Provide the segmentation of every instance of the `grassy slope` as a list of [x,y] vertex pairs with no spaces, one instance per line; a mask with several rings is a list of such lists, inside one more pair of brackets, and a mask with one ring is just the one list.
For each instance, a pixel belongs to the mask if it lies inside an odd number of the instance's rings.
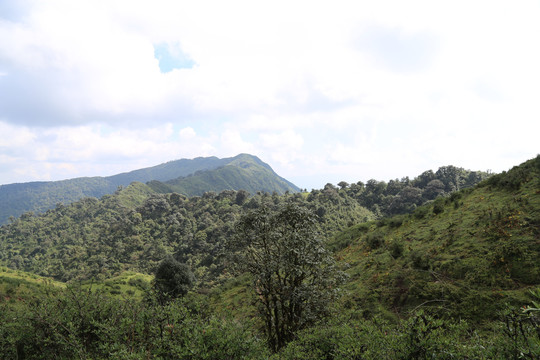
[[492,318],[504,303],[522,304],[527,302],[527,289],[540,284],[540,156],[474,188],[466,190],[421,208],[413,215],[391,218],[383,221],[356,225],[334,238],[332,246],[343,249],[337,254],[340,259],[350,264],[348,290],[345,306],[363,309],[367,312],[378,311],[404,314],[420,306],[439,309],[447,314],[477,320]]
[[[6,267],[0,267],[0,302],[5,301],[15,301],[31,297],[38,297],[48,292],[66,288],[66,283],[55,281],[49,278],[43,277],[30,273],[22,271],[10,269]],[[139,299],[143,297],[145,289],[149,289],[153,276],[134,272],[124,272],[118,276],[102,281],[89,281],[78,284],[83,288],[91,288],[94,290],[101,290],[112,295],[123,296],[131,296]]]
[[36,275],[31,273],[10,269],[6,267],[0,267],[0,302],[7,301],[13,302],[32,296],[44,293],[51,290],[65,288],[65,284],[54,280]]

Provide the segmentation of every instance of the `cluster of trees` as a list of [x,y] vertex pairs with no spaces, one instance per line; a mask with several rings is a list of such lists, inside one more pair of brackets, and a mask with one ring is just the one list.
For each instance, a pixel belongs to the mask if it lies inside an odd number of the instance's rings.
[[[63,276],[84,277],[96,270],[98,276],[132,267],[155,273],[155,281],[142,300],[111,297],[102,292],[74,288],[47,290],[46,294],[25,300],[0,296],[0,351],[9,358],[139,358],[277,358],[282,359],[341,358],[417,358],[540,358],[540,289],[529,291],[534,301],[521,309],[510,309],[489,318],[497,322],[468,324],[450,310],[465,304],[470,312],[480,312],[497,293],[476,298],[474,302],[459,302],[460,286],[484,286],[489,291],[503,279],[511,289],[521,283],[537,285],[538,267],[534,240],[538,238],[538,159],[486,183],[475,190],[457,193],[409,215],[357,225],[347,231],[354,239],[337,256],[353,259],[349,274],[356,279],[367,277],[359,289],[342,303],[337,300],[346,277],[320,235],[334,232],[369,215],[354,195],[346,183],[311,193],[280,196],[260,193],[250,197],[247,192],[226,191],[190,198],[177,194],[152,195],[137,207],[128,207],[122,191],[99,200],[89,199],[67,206],[60,206],[41,217],[27,214],[0,230],[0,255],[5,259],[18,261],[15,265],[32,266],[56,264],[69,265]],[[189,293],[197,276],[207,286],[217,285],[225,270],[247,273],[252,281],[252,298],[260,316],[239,321],[210,308],[205,292]],[[404,320],[366,308],[357,309],[364,294],[382,305],[387,295],[394,300],[395,309],[403,304],[403,295],[421,301]],[[477,278],[467,270],[476,269],[459,254],[480,254],[485,258],[481,265],[488,277]],[[431,301],[449,302],[440,308],[424,306]],[[120,261],[107,265],[107,251]],[[496,193],[487,191],[489,186],[503,189]],[[424,224],[414,228],[413,219]],[[463,206],[471,211],[456,211]],[[427,220],[425,209],[432,213]]]
[[[327,236],[356,223],[372,219],[372,213],[347,196],[328,197],[320,194],[314,195],[307,200],[305,194],[298,193],[285,195],[258,193],[252,196],[248,192],[227,190],[219,193],[209,192],[200,197],[187,197],[176,193],[151,195],[141,202],[130,199],[146,196],[144,186],[134,184],[112,195],[105,196],[101,199],[87,198],[65,206],[61,204],[41,215],[26,213],[10,224],[0,227],[0,264],[64,281],[95,278],[100,279],[107,278],[126,270],[153,273],[160,261],[169,255],[190,266],[198,280],[200,286],[211,286],[225,278],[223,258],[225,241],[233,236],[235,222],[247,211],[260,207],[262,203],[281,204],[291,201],[317,212],[317,227],[322,234]],[[130,194],[131,198],[126,200],[125,194]]]
[[459,190],[472,187],[491,175],[486,172],[465,170],[465,169],[453,166],[445,166],[440,168],[435,172],[428,170],[411,180],[407,177],[386,182],[372,179],[366,183],[360,182],[349,184],[343,181],[337,184],[338,188],[328,183],[322,191],[329,194],[334,193],[344,193],[356,200],[362,206],[372,211],[378,218],[413,212],[417,207],[438,197],[448,195]]

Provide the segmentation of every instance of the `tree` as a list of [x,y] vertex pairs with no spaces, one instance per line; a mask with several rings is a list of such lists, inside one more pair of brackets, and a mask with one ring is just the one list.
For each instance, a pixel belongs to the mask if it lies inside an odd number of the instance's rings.
[[340,188],[342,190],[346,189],[349,185],[350,184],[344,181],[342,181],[338,183],[338,185]]
[[316,218],[312,212],[293,203],[285,203],[272,209],[266,204],[244,215],[236,224],[236,235],[232,243],[233,249],[237,251],[237,262],[241,270],[246,271],[252,275],[255,299],[264,323],[264,328],[271,350],[277,351],[294,338],[295,333],[327,315],[332,301],[339,293],[338,287],[346,277],[337,267],[334,258],[325,248],[322,241],[316,234]]
[[192,288],[195,282],[195,278],[189,267],[187,265],[176,260],[171,256],[167,256],[160,264],[157,269],[155,275],[154,286],[163,299],[171,299],[185,296],[190,289]]

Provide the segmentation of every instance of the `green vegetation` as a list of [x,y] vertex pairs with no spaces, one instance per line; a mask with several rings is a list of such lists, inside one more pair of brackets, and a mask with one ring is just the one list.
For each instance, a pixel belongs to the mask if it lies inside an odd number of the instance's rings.
[[[99,199],[85,199],[66,206],[61,205],[40,215],[28,213],[0,228],[0,264],[8,266],[0,269],[0,351],[6,359],[77,358],[107,359],[174,358],[199,359],[464,359],[540,359],[540,156],[501,174],[494,175],[473,186],[469,184],[484,178],[450,166],[434,173],[427,172],[412,181],[370,182],[366,185],[341,183],[307,193],[270,194],[228,190],[189,197],[176,193],[156,194],[148,185],[136,183]],[[302,281],[316,277],[301,277],[304,268],[298,263],[285,261],[297,256],[314,265],[313,274],[326,268],[311,251],[326,256],[321,243],[310,243],[316,232],[326,240],[324,246],[335,254],[327,267],[344,266],[349,276],[340,300],[324,301],[314,310],[330,316],[315,316],[288,333],[278,347],[271,331],[264,331],[267,320],[255,307],[269,293],[268,301],[285,310],[289,304],[317,304],[316,280],[311,288]],[[151,275],[168,255],[191,268],[199,282],[182,298],[161,302]],[[245,256],[242,265],[249,265],[249,256],[270,255],[258,264],[262,272],[235,273],[230,248],[224,245],[236,238],[235,255]],[[279,287],[290,283],[266,281],[273,276],[286,276],[292,268],[290,280],[300,274],[300,293],[310,294],[299,300]],[[256,246],[265,237],[280,249]],[[270,319],[279,325],[284,313],[272,312]],[[69,282],[67,284],[41,279],[38,275]],[[296,244],[308,244],[301,252]],[[289,207],[295,211],[278,214]]]
[[[437,309],[448,317],[465,319],[476,322],[493,320],[508,303],[517,306],[527,301],[527,288],[540,285],[540,228],[539,157],[503,174],[487,180],[475,188],[463,190],[419,208],[413,214],[383,219],[377,222],[353,227],[335,237],[330,243],[341,250],[336,256],[350,264],[349,272],[351,279],[347,286],[349,292],[348,307],[365,309],[369,312],[381,307],[388,313],[405,314],[419,307]],[[520,185],[508,187],[506,178],[513,179],[517,177],[521,179]],[[348,239],[344,248],[343,239]]]
[[[230,276],[224,269],[223,256],[225,240],[233,235],[235,221],[247,210],[259,207],[262,202],[271,202],[277,204],[288,201],[294,201],[316,212],[321,233],[327,236],[347,227],[351,223],[364,221],[373,217],[371,213],[346,195],[319,193],[306,196],[299,193],[283,195],[260,193],[250,197],[246,191],[225,190],[219,193],[208,192],[199,197],[187,197],[176,193],[148,195],[148,188],[145,184],[135,183],[111,195],[105,195],[101,200],[87,198],[66,206],[60,205],[42,215],[27,213],[10,224],[0,227],[0,264],[63,281],[95,279],[101,280],[119,275],[126,270],[150,274],[154,272],[160,261],[170,253],[179,261],[187,264],[193,271],[200,287],[211,287]],[[131,204],[139,204],[134,209]]]

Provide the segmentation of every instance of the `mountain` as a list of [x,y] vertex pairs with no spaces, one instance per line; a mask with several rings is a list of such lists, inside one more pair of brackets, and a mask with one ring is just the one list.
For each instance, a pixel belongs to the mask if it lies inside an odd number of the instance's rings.
[[[186,191],[179,192],[201,194],[207,191],[219,191],[223,189],[243,189],[244,184],[248,192],[262,191],[282,193],[286,191],[294,192],[299,191],[298,187],[280,177],[266,164],[256,157],[248,154],[241,154],[235,157],[220,159],[216,157],[200,157],[193,159],[184,159],[172,161],[152,167],[136,170],[107,177],[84,177],[59,181],[20,183],[16,184],[0,185],[0,224],[6,223],[11,216],[17,217],[26,212],[43,212],[54,207],[60,203],[67,204],[85,197],[94,197],[99,198],[104,195],[113,193],[121,186],[127,186],[134,181],[144,183],[154,181],[159,182],[154,184],[153,188],[158,190],[157,183],[188,176],[198,172],[206,172],[204,177],[198,184],[184,185]],[[211,170],[226,169],[213,176]],[[183,186],[176,186],[180,191]],[[165,187],[157,192],[164,192]],[[261,175],[263,178],[252,178]],[[249,175],[251,178],[242,178]]]
[[212,170],[200,170],[185,177],[179,177],[175,179],[163,182],[155,180],[148,183],[151,188],[160,193],[168,193],[175,192],[189,196],[199,196],[209,191],[218,192],[225,190],[245,190],[253,194],[259,191],[271,193],[276,191],[279,195],[288,192],[298,192],[299,188],[276,174],[272,168],[257,158],[246,154],[241,154],[232,159],[231,161],[224,165]]

